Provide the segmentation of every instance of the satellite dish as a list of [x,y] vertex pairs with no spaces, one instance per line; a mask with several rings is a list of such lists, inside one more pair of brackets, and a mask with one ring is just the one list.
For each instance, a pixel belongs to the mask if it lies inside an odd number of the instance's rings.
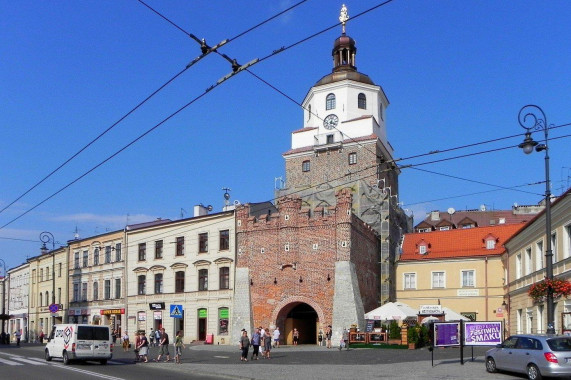
[[448,214],[452,215],[453,214],[457,211],[455,209],[451,207],[452,208],[448,208],[447,210]]
[[213,209],[213,206],[212,205],[208,205],[207,208],[207,209],[210,213]]

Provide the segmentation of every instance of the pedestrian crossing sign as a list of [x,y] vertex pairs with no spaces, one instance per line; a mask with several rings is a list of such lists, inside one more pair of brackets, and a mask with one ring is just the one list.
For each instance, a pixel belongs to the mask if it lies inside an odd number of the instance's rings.
[[182,305],[170,305],[170,316],[174,318],[183,318],[183,309]]

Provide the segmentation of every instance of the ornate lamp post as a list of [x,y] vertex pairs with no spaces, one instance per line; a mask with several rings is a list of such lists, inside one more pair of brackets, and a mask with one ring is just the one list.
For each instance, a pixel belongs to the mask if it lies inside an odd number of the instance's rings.
[[[545,257],[546,263],[546,278],[553,281],[553,254],[551,244],[551,198],[549,169],[548,126],[546,116],[542,109],[535,105],[526,105],[519,111],[518,118],[519,123],[526,131],[524,141],[518,145],[522,149],[525,154],[530,154],[534,148],[538,152],[545,151],[545,182],[546,186],[545,195],[546,245]],[[547,309],[547,334],[555,334],[554,321],[554,307],[553,290],[550,286],[547,291],[546,299]],[[541,144],[533,140],[531,136],[532,132],[544,130],[545,142]]]
[[[40,240],[42,241],[42,245],[41,250],[42,254],[47,254],[48,250],[45,243],[52,243],[52,256],[53,260],[52,265],[52,300],[51,305],[55,304],[55,251],[54,253],[55,247],[55,242],[53,234],[49,232],[42,232],[40,235]],[[55,323],[55,313],[52,313],[52,327]]]

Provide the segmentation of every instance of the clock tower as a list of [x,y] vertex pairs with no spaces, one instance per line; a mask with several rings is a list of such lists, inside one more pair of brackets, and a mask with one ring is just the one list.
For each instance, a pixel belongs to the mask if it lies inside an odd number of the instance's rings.
[[282,187],[276,190],[276,199],[291,195],[301,197],[303,205],[313,211],[317,209],[322,210],[336,205],[336,194],[343,189],[350,189],[353,197],[352,212],[370,226],[380,236],[379,269],[381,276],[379,284],[380,303],[395,299],[394,262],[402,234],[408,231],[412,223],[400,207],[398,201],[398,177],[400,170],[393,160],[393,149],[387,139],[386,124],[386,110],[390,102],[381,86],[375,84],[369,76],[358,71],[356,63],[357,49],[355,40],[346,34],[345,24],[348,19],[347,9],[343,6],[339,19],[342,24],[342,34],[334,41],[332,51],[333,70],[313,84],[303,101],[303,127],[291,133],[291,149],[283,154],[286,168],[286,180]]

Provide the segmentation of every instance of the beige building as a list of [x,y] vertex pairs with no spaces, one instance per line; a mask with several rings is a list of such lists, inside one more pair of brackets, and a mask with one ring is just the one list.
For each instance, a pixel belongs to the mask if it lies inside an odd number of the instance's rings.
[[[68,290],[68,270],[67,265],[68,247],[62,247],[51,251],[46,251],[38,256],[28,259],[30,275],[29,306],[29,316],[30,342],[36,341],[42,331],[46,335],[49,333],[53,324],[64,323],[67,310],[68,300],[67,294]],[[49,309],[50,305],[57,304],[59,309],[53,314]]]
[[524,225],[515,224],[436,231],[425,233],[415,233],[405,234],[401,256],[397,264],[397,300],[415,308],[425,305],[441,305],[473,320],[482,321],[503,320],[506,316],[502,305],[504,301],[504,270],[500,254],[504,253],[503,243]]
[[68,241],[69,251],[69,269],[68,273],[69,279],[69,300],[68,323],[84,323],[100,325],[107,325],[121,333],[122,328],[127,324],[125,312],[125,276],[124,231],[119,230],[83,239]]
[[14,335],[16,331],[20,331],[23,340],[26,340],[28,336],[28,316],[29,310],[28,306],[29,288],[29,264],[25,263],[7,271],[8,275],[8,280],[6,284],[6,290],[8,298],[8,303],[6,308],[6,312],[9,316],[7,332],[10,336],[12,340],[15,340]]
[[[544,279],[546,275],[545,268],[546,232],[546,215],[543,211],[525,225],[523,229],[506,243],[506,254],[502,257],[505,263],[508,282],[506,289],[509,314],[509,333],[545,333],[547,325],[547,311],[544,301],[536,302],[527,294],[531,285]],[[571,280],[571,189],[569,189],[551,205],[551,241],[553,256],[553,273],[555,278]],[[571,300],[563,298],[555,298],[554,326],[557,333],[571,332]]]
[[178,330],[184,330],[184,341],[205,341],[208,334],[213,334],[213,344],[228,344],[231,309],[234,285],[235,243],[235,224],[234,211],[209,214],[206,208],[197,205],[195,217],[174,221],[164,220],[128,226],[126,231],[127,271],[127,298],[128,330],[131,337],[136,330],[148,331],[164,327],[172,339]]

